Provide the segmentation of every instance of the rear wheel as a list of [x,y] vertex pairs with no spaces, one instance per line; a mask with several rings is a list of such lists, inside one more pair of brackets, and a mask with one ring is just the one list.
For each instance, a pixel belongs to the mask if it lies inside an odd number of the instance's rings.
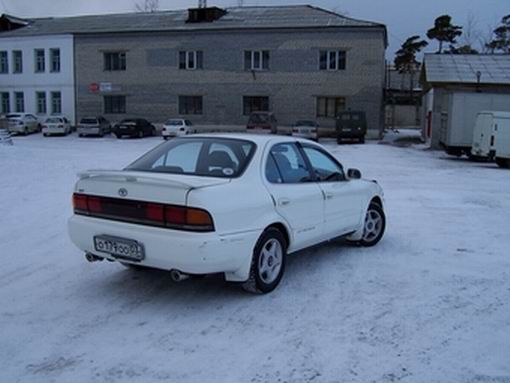
[[359,244],[366,247],[370,247],[376,245],[381,239],[383,235],[385,230],[386,220],[384,212],[381,206],[375,203],[371,203],[366,213],[362,238],[359,242]]
[[362,144],[366,143],[365,142],[365,138],[363,135],[361,138],[360,136],[359,142]]
[[252,293],[268,293],[274,290],[280,282],[284,272],[285,267],[286,249],[286,243],[283,234],[278,230],[274,228],[270,228],[263,233],[259,239],[256,245],[253,253],[249,279],[242,285],[245,290]]
[[138,134],[138,138],[143,138],[144,137],[144,133],[143,130],[140,130]]
[[496,157],[496,162],[499,167],[504,168],[510,168],[510,159],[500,158],[501,157]]
[[121,137],[121,135],[119,134],[115,134],[115,137],[118,139],[122,138]]

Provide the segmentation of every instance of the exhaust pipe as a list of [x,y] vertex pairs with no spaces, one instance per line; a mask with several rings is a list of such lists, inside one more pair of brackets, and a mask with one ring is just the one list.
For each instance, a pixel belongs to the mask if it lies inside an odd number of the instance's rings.
[[101,261],[105,260],[104,259],[104,258],[96,256],[96,255],[90,253],[86,253],[85,256],[86,260],[91,263]]
[[170,275],[171,279],[175,282],[181,282],[189,278],[190,276],[187,274],[185,274],[177,270],[174,269],[170,271]]

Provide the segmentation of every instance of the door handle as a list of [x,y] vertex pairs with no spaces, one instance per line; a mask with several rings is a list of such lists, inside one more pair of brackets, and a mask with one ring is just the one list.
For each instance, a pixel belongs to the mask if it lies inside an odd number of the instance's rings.
[[324,196],[326,200],[328,200],[333,199],[334,195],[335,194],[327,192],[323,194],[325,195]]
[[291,201],[289,199],[285,198],[281,198],[278,200],[278,204],[281,206],[285,206],[289,205]]

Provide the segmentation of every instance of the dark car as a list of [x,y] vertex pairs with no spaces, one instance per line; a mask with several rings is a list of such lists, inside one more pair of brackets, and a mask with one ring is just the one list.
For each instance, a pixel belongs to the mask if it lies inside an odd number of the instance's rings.
[[361,111],[347,111],[343,112],[340,112],[337,116],[336,124],[337,142],[340,145],[344,139],[355,140],[359,141],[361,143],[365,143],[365,137],[367,130],[367,123],[366,116],[365,112]]
[[277,120],[273,113],[269,112],[252,112],[249,117],[247,125],[247,130],[255,130],[266,133],[268,132],[272,134],[277,134]]
[[148,121],[144,119],[140,118],[128,118],[130,119],[125,119],[118,123],[113,126],[112,130],[113,134],[118,138],[125,136],[142,138],[142,137],[154,135],[156,131],[155,127]]

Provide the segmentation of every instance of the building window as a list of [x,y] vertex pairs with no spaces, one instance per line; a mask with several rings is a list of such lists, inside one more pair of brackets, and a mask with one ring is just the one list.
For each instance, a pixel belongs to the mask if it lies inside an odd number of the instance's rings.
[[328,50],[326,51],[320,51],[320,70],[327,70],[331,71],[344,70],[346,69],[346,52],[339,50]]
[[1,95],[1,113],[4,114],[10,113],[10,94],[7,92],[2,92]]
[[22,92],[16,92],[14,93],[15,101],[15,112],[18,113],[24,113],[24,93]]
[[185,70],[189,70],[202,69],[203,67],[203,51],[179,51],[179,69]]
[[326,117],[333,118],[337,117],[338,113],[345,110],[346,101],[344,97],[317,97],[317,117]]
[[104,96],[104,113],[107,114],[125,114],[126,112],[126,96],[123,96],[118,95],[114,96]]
[[46,99],[46,93],[44,92],[36,92],[36,102],[37,114],[46,114],[47,112]]
[[8,52],[6,51],[0,51],[0,73],[5,74],[6,74],[9,72],[8,63]]
[[182,115],[201,115],[203,112],[203,100],[202,96],[179,96],[179,113]]
[[50,56],[51,72],[60,72],[61,65],[60,64],[60,49],[56,48],[52,48],[51,50],[50,48]]
[[61,114],[62,112],[62,105],[61,92],[51,92],[51,113],[54,114]]
[[35,57],[35,71],[36,73],[40,73],[45,71],[45,53],[44,49],[35,49],[34,53]]
[[244,96],[243,99],[243,115],[249,115],[253,112],[263,111],[264,112],[269,112],[269,97],[263,96]]
[[269,51],[265,50],[259,50],[255,51],[245,51],[245,70],[269,70]]
[[104,71],[126,71],[126,52],[109,52],[104,54]]
[[18,50],[14,50],[12,53],[13,63],[13,73],[22,73],[23,69],[22,51]]

